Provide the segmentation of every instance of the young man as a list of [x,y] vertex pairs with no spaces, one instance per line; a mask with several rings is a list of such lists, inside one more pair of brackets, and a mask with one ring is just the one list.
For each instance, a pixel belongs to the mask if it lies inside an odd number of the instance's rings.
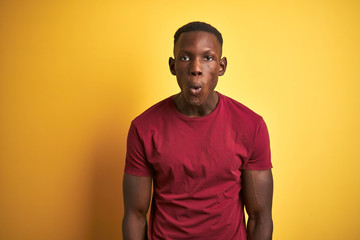
[[[181,91],[151,107],[133,121],[129,130],[125,170],[123,186],[125,211],[123,222],[123,235],[125,240],[168,239],[265,240],[272,238],[272,218],[271,214],[273,185],[271,168],[269,136],[265,123],[261,117],[243,105],[215,91],[218,77],[225,73],[227,62],[225,57],[221,58],[223,41],[220,32],[210,25],[200,22],[192,22],[178,29],[174,37],[174,58],[169,59],[170,72],[176,76]],[[148,231],[146,216],[149,207],[152,184],[154,188]],[[244,217],[244,204],[249,218],[246,226]]]

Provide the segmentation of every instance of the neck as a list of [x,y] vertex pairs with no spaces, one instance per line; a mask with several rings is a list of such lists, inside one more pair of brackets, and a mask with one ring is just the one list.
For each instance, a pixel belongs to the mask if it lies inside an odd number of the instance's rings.
[[188,103],[184,98],[182,94],[183,93],[180,93],[174,96],[173,101],[178,111],[182,114],[189,117],[198,117],[205,116],[209,114],[215,109],[217,105],[219,100],[219,95],[215,92],[213,92],[204,102],[199,105],[193,105]]

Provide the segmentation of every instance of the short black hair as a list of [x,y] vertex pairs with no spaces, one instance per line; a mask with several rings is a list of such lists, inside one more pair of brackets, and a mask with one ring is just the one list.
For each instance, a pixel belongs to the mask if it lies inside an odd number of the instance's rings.
[[214,27],[207,23],[198,21],[193,21],[195,22],[191,22],[179,28],[176,32],[174,36],[174,45],[175,45],[181,34],[186,32],[197,31],[202,31],[214,34],[222,47],[223,43],[223,39],[221,33]]

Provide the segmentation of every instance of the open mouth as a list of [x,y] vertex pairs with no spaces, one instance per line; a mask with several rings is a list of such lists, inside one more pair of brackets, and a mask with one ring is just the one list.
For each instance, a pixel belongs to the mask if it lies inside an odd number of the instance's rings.
[[201,85],[197,84],[194,84],[190,86],[190,91],[192,94],[196,94],[200,92],[202,88]]

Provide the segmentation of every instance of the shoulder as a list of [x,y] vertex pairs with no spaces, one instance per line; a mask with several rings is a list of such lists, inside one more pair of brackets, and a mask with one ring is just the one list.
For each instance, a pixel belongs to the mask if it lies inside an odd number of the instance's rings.
[[223,103],[223,111],[227,114],[225,115],[230,116],[234,119],[233,120],[242,122],[253,125],[252,124],[256,125],[263,120],[262,116],[258,114],[243,104],[229,97],[219,93]]
[[160,120],[163,117],[168,114],[171,109],[171,106],[172,96],[169,97],[155,104],[136,117],[132,122],[133,125],[137,126],[151,123],[152,122],[156,122]]

